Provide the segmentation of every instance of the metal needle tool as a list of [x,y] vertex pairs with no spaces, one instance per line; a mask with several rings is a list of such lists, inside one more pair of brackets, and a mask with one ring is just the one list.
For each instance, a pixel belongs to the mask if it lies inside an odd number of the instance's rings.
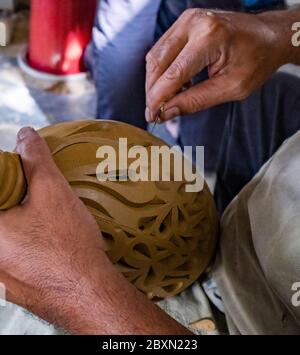
[[165,104],[163,104],[160,109],[157,115],[153,126],[151,130],[151,134],[153,134],[154,131],[157,124],[160,120],[161,119],[161,115],[164,113],[165,109]]

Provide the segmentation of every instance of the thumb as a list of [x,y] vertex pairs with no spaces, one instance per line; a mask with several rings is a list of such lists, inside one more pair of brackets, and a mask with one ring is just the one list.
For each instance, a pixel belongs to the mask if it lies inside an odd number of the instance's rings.
[[221,75],[220,76],[216,76],[190,88],[173,97],[164,107],[164,111],[161,117],[161,121],[166,121],[178,116],[192,114],[209,108],[232,100],[234,96],[230,87],[232,86],[225,76]]
[[34,175],[46,170],[49,174],[53,171],[58,170],[53,160],[49,149],[46,143],[33,128],[27,127],[20,130],[18,134],[17,141],[17,151],[20,155],[22,160],[24,171],[29,185]]

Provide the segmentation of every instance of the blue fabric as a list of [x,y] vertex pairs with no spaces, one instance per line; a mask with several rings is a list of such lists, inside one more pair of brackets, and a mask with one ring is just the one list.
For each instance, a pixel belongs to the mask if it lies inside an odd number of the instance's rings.
[[281,73],[277,73],[260,89],[255,92],[247,99],[241,102],[232,103],[227,105],[227,110],[228,114],[224,131],[220,144],[217,172],[218,176],[216,190],[216,200],[221,213],[231,201],[240,191],[253,177],[267,160],[274,154],[283,142],[297,132],[300,128],[300,79],[296,77]]
[[286,1],[280,0],[243,0],[243,2],[246,8],[249,9],[268,9],[268,7],[280,6],[284,6],[285,2]]

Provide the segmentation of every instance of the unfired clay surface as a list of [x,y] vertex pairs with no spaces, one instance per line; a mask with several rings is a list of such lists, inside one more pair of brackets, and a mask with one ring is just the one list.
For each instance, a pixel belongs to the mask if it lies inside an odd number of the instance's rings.
[[[130,182],[115,181],[99,182],[96,176],[96,168],[100,161],[96,156],[96,152],[100,146],[108,145],[118,149],[118,139],[125,136],[128,140],[128,147],[139,145],[150,149],[151,145],[160,146],[164,143],[147,132],[123,123],[111,121],[77,121],[50,126],[39,131],[40,135],[45,138],[57,165],[76,193],[94,216],[107,243],[107,252],[110,259],[129,281],[151,298],[164,298],[181,292],[195,281],[207,267],[213,255],[217,238],[218,218],[212,197],[206,185],[200,193],[189,193],[185,191],[185,182]],[[0,210],[5,210],[14,206],[22,201],[27,188],[18,154],[0,152]],[[125,172],[115,171],[116,177]]]

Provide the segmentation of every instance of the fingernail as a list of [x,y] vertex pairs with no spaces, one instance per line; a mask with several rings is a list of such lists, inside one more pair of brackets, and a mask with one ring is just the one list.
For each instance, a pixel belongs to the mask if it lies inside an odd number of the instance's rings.
[[152,122],[152,117],[149,109],[147,106],[145,113],[145,117],[147,122]]
[[29,127],[25,127],[23,128],[19,131],[17,136],[18,140],[22,140],[30,136],[34,133],[35,133],[35,130],[33,128]]
[[167,109],[163,112],[162,117],[164,121],[166,121],[176,117],[180,115],[180,111],[178,107],[174,107]]

